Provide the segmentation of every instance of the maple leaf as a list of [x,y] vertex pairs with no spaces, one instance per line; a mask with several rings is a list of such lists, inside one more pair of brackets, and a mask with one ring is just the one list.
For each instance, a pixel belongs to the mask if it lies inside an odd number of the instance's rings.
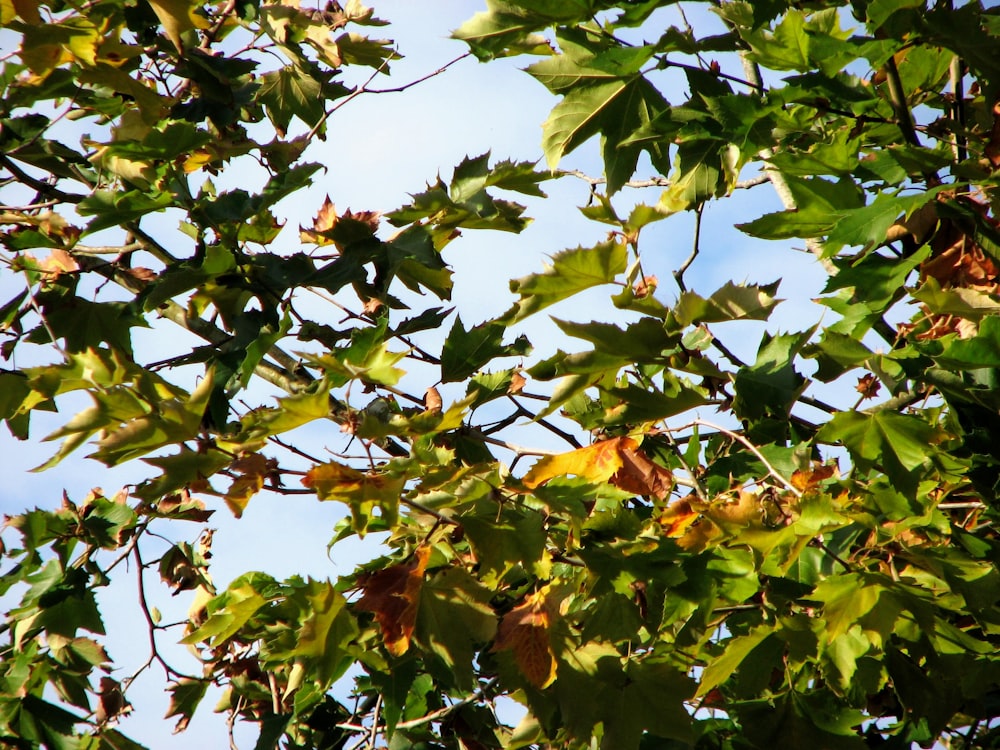
[[50,279],[55,279],[65,274],[70,274],[79,271],[80,267],[76,260],[67,252],[59,248],[51,249],[49,257],[39,263],[39,269]]
[[793,472],[790,478],[791,484],[797,489],[804,492],[814,490],[823,481],[835,475],[837,470],[836,465],[817,465],[808,470],[797,470]]
[[634,440],[626,437],[622,442],[621,456],[623,465],[610,479],[611,483],[619,488],[637,495],[652,496],[662,500],[668,496],[673,487],[673,476],[670,471],[653,462],[640,450]]
[[550,587],[546,587],[526,597],[523,603],[514,608],[501,619],[492,651],[511,650],[518,667],[525,679],[535,687],[544,688],[555,679],[557,664],[550,642],[549,633],[552,612],[546,597]]
[[313,222],[311,230],[300,226],[300,237],[302,241],[314,243],[321,246],[332,244],[332,240],[325,237],[321,233],[331,230],[336,225],[337,217],[335,205],[327,195]]
[[556,477],[574,475],[595,483],[608,482],[626,491],[641,495],[651,495],[662,499],[668,495],[673,485],[672,473],[653,462],[641,451],[637,442],[632,437],[622,436],[596,442],[589,446],[569,452],[540,459],[522,479],[526,487],[533,489]]
[[507,393],[512,394],[516,394],[521,392],[528,381],[519,371],[514,371],[511,375],[510,386],[509,384]]
[[360,578],[360,586],[364,593],[356,604],[357,609],[374,613],[382,632],[385,647],[393,656],[401,656],[408,650],[415,625],[424,572],[431,553],[430,547],[422,546],[417,548],[409,562],[397,564]]
[[277,465],[273,459],[269,459],[258,453],[253,453],[237,458],[229,467],[240,474],[235,479],[224,497],[226,504],[236,518],[240,518],[250,500],[263,486],[265,479],[276,471]]
[[658,520],[668,537],[675,538],[683,536],[689,528],[701,515],[694,509],[686,498],[673,503],[663,511]]
[[861,394],[863,399],[867,399],[874,398],[878,393],[881,387],[880,383],[872,373],[867,373],[858,379],[856,390]]
[[598,441],[588,446],[565,453],[544,457],[537,461],[523,479],[523,484],[531,490],[556,477],[574,475],[596,483],[608,481],[622,466],[621,446],[622,442],[628,440],[635,444],[630,438],[617,437],[606,440]]

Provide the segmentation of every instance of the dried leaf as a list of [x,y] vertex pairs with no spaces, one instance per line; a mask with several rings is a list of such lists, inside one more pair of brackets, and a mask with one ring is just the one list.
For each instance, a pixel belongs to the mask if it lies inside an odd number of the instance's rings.
[[545,587],[539,591],[526,597],[525,601],[506,614],[500,621],[493,651],[512,650],[516,662],[523,676],[535,687],[544,688],[555,679],[557,664],[551,645],[549,635],[552,612],[546,600],[549,587]]
[[131,711],[132,707],[125,698],[121,689],[120,683],[112,678],[105,676],[100,679],[99,702],[95,714],[95,719],[100,726],[116,719],[120,716],[126,715]]
[[611,477],[610,482],[621,489],[638,495],[655,497],[662,500],[668,497],[673,487],[673,477],[670,471],[653,462],[641,451],[633,440],[625,438],[622,443],[621,457],[623,466]]
[[262,489],[265,479],[275,471],[277,467],[273,459],[268,459],[257,452],[239,457],[229,467],[240,474],[234,481],[224,497],[225,502],[236,518],[240,518],[248,504],[251,497]]
[[313,222],[311,230],[300,226],[300,239],[304,242],[314,243],[321,246],[332,244],[332,240],[323,236],[322,233],[330,230],[336,225],[337,217],[335,205],[327,195]]
[[881,384],[873,373],[867,373],[859,378],[855,389],[860,393],[863,399],[870,399],[877,396],[881,388]]
[[422,546],[417,548],[410,562],[395,565],[362,577],[360,585],[364,593],[356,605],[357,609],[374,613],[382,632],[385,647],[393,656],[401,656],[408,650],[415,625],[424,572],[431,553],[430,547]]
[[510,385],[508,387],[508,394],[516,394],[521,392],[528,381],[518,370],[511,373]]
[[56,248],[51,250],[49,257],[39,263],[39,270],[43,272],[48,278],[55,279],[62,275],[76,272],[80,270],[80,266],[70,254],[60,248]]
[[443,403],[442,398],[437,388],[432,386],[426,390],[424,402],[427,411],[436,412],[441,412]]
[[648,296],[654,292],[658,285],[658,278],[654,275],[644,276],[633,286],[633,293],[636,299],[642,299]]

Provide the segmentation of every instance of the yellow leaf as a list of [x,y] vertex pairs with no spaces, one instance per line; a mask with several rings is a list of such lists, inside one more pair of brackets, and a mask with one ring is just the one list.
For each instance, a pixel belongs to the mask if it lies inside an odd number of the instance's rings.
[[268,475],[275,471],[277,467],[274,459],[269,459],[258,453],[252,453],[236,459],[229,468],[240,474],[234,481],[224,497],[225,502],[236,518],[240,518],[252,497],[261,490]]
[[541,458],[524,477],[523,482],[528,489],[533,489],[556,477],[574,475],[596,483],[608,481],[623,465],[622,450],[625,441],[634,447],[635,441],[627,437],[619,437],[596,442],[589,446],[565,453]]
[[210,24],[207,18],[195,13],[196,8],[201,7],[201,3],[187,0],[147,0],[163,26],[167,36],[175,46],[180,53],[184,51],[181,34],[194,28],[203,29],[209,28]]

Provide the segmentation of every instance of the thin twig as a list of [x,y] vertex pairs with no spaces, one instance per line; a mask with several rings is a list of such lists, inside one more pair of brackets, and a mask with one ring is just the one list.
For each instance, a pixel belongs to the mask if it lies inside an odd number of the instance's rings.
[[960,163],[967,158],[967,153],[965,132],[966,126],[965,99],[965,93],[963,75],[963,62],[959,56],[955,54],[950,64],[950,79],[953,99],[952,110],[952,118],[955,124],[955,131],[956,137],[953,146],[956,162]]
[[382,697],[380,694],[376,701],[372,714],[372,722],[369,735],[369,747],[371,750],[375,750],[375,745],[379,729],[379,717],[382,705]]
[[[653,177],[645,180],[631,180],[623,184],[625,188],[669,187],[672,183],[667,177]],[[591,187],[606,184],[606,178],[591,176],[580,170],[560,170],[558,174],[562,176],[572,176],[587,182]],[[770,181],[770,176],[765,173],[752,178],[735,183],[734,189],[748,189]]]
[[464,706],[482,699],[486,693],[492,689],[499,682],[499,677],[493,677],[472,694],[448,706],[429,713],[421,717],[398,723],[395,729],[410,729],[425,725],[444,718]]
[[762,463],[772,477],[798,498],[802,498],[802,492],[790,482],[791,481],[778,472],[762,453],[750,440],[736,432],[699,418],[679,429],[683,429],[695,425],[702,425],[726,435],[740,443],[754,454]]
[[921,146],[920,141],[914,129],[914,124],[906,98],[905,93],[894,57],[890,56],[885,62],[884,69],[890,102],[896,116],[898,126],[906,141],[916,146]]
[[451,67],[467,57],[471,56],[472,52],[466,52],[446,63],[434,71],[410,82],[396,87],[380,89],[366,89],[367,93],[375,94],[392,93],[399,93],[444,73]]
[[694,211],[695,215],[695,222],[693,234],[693,244],[691,252],[681,266],[673,272],[673,276],[681,292],[686,291],[686,286],[683,278],[684,274],[693,263],[698,256],[700,251],[700,246],[701,226],[703,214],[704,204],[699,204]]

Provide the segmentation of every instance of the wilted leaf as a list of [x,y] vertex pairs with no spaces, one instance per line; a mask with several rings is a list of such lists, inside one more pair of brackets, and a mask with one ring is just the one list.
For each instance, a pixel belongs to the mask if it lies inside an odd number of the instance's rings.
[[492,651],[512,650],[517,665],[525,679],[535,687],[544,688],[555,679],[557,664],[552,648],[549,634],[552,616],[551,605],[546,599],[550,590],[546,587],[527,596],[523,602],[505,615],[500,622]]
[[415,625],[424,578],[424,572],[431,553],[430,546],[421,546],[415,550],[409,562],[397,564],[363,577],[359,582],[363,595],[355,605],[357,609],[374,613],[383,635],[383,641],[387,650],[395,656],[401,656],[408,650]]
[[367,526],[372,510],[376,505],[380,508],[384,521],[390,526],[395,524],[400,496],[404,487],[405,479],[375,472],[362,472],[337,462],[331,462],[311,468],[301,481],[304,486],[315,489],[320,500],[336,500],[350,505],[355,530],[363,532]]

